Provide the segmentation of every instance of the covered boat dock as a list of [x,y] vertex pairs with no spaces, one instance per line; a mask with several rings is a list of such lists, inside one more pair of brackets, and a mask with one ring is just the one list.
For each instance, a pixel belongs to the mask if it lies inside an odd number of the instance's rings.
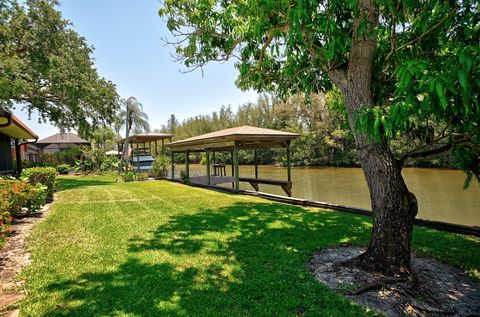
[[[160,153],[165,155],[165,151],[166,139],[170,143],[174,134],[156,133],[148,133],[144,134],[136,134],[129,136],[128,141],[132,150],[132,156],[134,155],[146,155],[148,154],[158,156],[159,152],[159,146],[161,146]],[[125,139],[123,138],[116,141],[119,153],[122,153]],[[158,144],[158,141],[161,141],[161,144]]]
[[[240,182],[248,182],[257,192],[260,184],[276,185],[281,187],[289,197],[292,195],[291,164],[291,149],[290,144],[292,139],[299,138],[300,134],[294,133],[248,126],[241,126],[213,132],[170,143],[166,146],[170,149],[172,163],[171,178],[174,179],[175,171],[174,153],[185,153],[185,175],[193,184],[206,185],[210,186],[220,184],[231,183],[234,190],[238,192],[240,188]],[[259,178],[258,171],[257,149],[263,148],[286,148],[287,154],[287,181],[283,180],[265,179]],[[255,163],[255,177],[252,178],[240,177],[239,172],[238,150],[253,150]],[[206,152],[206,175],[200,176],[190,177],[189,160],[189,154],[193,152]],[[215,162],[215,152],[228,152],[231,154],[232,176],[226,176],[225,164],[219,164]]]

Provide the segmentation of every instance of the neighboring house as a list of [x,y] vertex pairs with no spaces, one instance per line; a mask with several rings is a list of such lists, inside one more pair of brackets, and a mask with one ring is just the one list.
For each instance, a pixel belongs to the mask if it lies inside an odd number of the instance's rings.
[[[16,172],[21,173],[21,151],[22,153],[21,147],[24,146],[26,150],[28,147],[27,143],[33,143],[39,138],[32,130],[13,114],[2,109],[0,109],[0,174],[7,174]],[[15,167],[13,163],[15,157],[17,164]],[[13,146],[16,151],[11,151]],[[12,154],[16,155],[13,158]]]
[[[22,161],[39,162],[40,158],[41,150],[33,144],[29,143],[25,143],[27,144],[21,144],[20,147],[20,156],[22,160]],[[12,147],[12,156],[16,158],[16,149]]]
[[37,141],[34,145],[38,148],[44,153],[49,153],[60,152],[66,149],[81,145],[86,146],[91,146],[90,142],[82,139],[75,134],[71,133],[58,133],[53,135]]

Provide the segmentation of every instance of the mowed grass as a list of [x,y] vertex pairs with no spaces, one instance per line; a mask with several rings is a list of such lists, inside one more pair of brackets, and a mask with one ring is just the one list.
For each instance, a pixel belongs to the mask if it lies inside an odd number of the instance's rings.
[[[307,262],[316,250],[341,244],[367,245],[372,221],[367,217],[316,209],[311,209],[279,204],[247,196],[223,194],[163,181],[115,183],[113,176],[92,176],[88,177],[66,177],[59,180],[62,188],[48,218],[36,227],[29,238],[33,262],[21,276],[27,280],[27,298],[20,304],[24,316],[292,316],[372,316],[376,313],[360,307],[316,281],[308,272]],[[480,239],[416,228],[414,238],[414,247],[417,252],[431,255],[442,261],[464,268],[477,279],[480,266]]]

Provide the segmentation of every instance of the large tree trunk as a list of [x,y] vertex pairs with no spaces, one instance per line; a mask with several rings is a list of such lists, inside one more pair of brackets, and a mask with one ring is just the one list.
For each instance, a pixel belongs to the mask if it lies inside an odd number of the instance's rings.
[[348,114],[350,126],[354,134],[358,156],[363,168],[366,180],[369,188],[373,214],[373,230],[368,250],[353,262],[369,270],[391,275],[402,273],[408,273],[410,269],[410,249],[413,225],[413,221],[417,213],[417,202],[415,196],[409,192],[401,174],[401,167],[384,141],[373,141],[360,130],[355,128],[355,117],[361,107],[372,107],[374,103],[371,84],[373,63],[375,55],[376,40],[366,34],[358,34],[357,30],[360,23],[363,19],[367,20],[372,27],[378,24],[378,12],[373,0],[358,0],[360,15],[354,19],[353,40],[347,69],[335,69],[329,72],[330,79],[339,87],[343,95]]

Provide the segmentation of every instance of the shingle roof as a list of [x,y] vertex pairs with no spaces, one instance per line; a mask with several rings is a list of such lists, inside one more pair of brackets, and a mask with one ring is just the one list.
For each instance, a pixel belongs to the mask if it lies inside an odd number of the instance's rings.
[[[167,146],[173,149],[184,148],[190,147],[194,150],[201,150],[202,146],[212,148],[229,147],[232,142],[238,141],[245,148],[250,148],[261,147],[262,142],[266,147],[270,144],[274,146],[299,137],[299,134],[295,133],[249,126],[240,126],[238,127],[230,128],[196,136],[167,144]],[[218,146],[214,143],[221,143]]]
[[65,144],[90,144],[90,142],[85,140],[81,138],[77,135],[72,133],[58,133],[37,141],[36,144],[60,144],[58,143]]

